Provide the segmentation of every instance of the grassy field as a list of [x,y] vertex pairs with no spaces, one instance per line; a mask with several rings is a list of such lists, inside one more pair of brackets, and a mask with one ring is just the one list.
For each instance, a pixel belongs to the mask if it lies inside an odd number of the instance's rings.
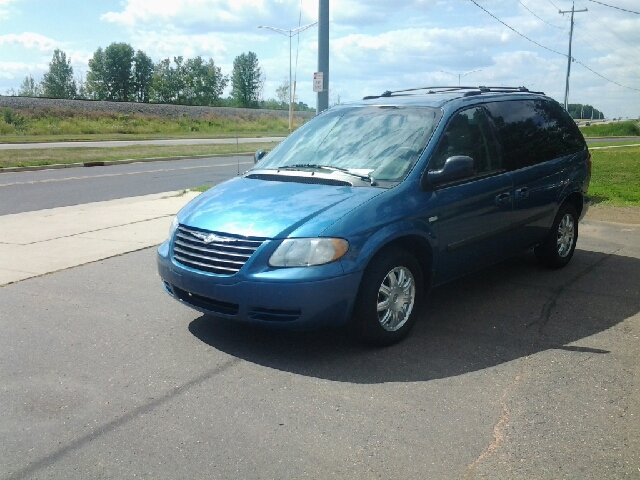
[[597,150],[592,150],[592,176],[589,191],[595,203],[602,203],[619,206],[640,206],[640,147],[626,147]]
[[[240,115],[232,117],[212,116],[201,119],[180,118],[174,119],[136,114],[117,114],[109,112],[81,112],[70,110],[54,110],[44,109],[18,112],[5,107],[0,114],[0,142],[5,143],[80,140],[175,138],[220,138],[256,136],[280,136],[288,134],[288,119],[267,115]],[[301,124],[300,118],[296,118],[294,128]]]
[[0,150],[0,169],[8,167],[79,163],[88,162],[109,161],[150,158],[161,158],[181,156],[191,156],[215,154],[252,153],[259,149],[271,150],[276,144],[271,142],[264,143],[241,143],[237,145],[194,145],[172,146],[137,146],[106,148],[63,148],[41,149],[11,150]]
[[617,137],[640,136],[640,123],[634,119],[629,121],[623,121],[604,124],[597,124],[586,127],[581,126],[580,130],[585,137]]

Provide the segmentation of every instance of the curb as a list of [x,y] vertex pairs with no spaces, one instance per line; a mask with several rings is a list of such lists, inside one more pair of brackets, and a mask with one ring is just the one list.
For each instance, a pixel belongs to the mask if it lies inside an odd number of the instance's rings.
[[251,157],[255,152],[246,152],[244,153],[220,154],[211,154],[184,156],[164,157],[155,157],[135,159],[131,159],[104,161],[81,162],[66,164],[57,164],[15,167],[0,168],[0,174],[4,173],[30,171],[36,171],[54,169],[76,168],[81,167],[109,166],[136,163],[155,162],[181,160],[198,159],[212,157]]

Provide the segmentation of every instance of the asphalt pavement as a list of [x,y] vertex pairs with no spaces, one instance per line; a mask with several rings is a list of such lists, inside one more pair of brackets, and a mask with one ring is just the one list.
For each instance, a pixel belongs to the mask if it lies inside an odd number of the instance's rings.
[[0,173],[0,215],[10,214],[117,199],[188,189],[206,185],[212,186],[245,171],[253,165],[253,158],[249,156],[211,156],[202,158],[149,162],[142,162],[85,168],[57,169]]
[[581,222],[577,253],[565,269],[552,271],[541,268],[529,252],[433,291],[411,337],[391,348],[369,349],[349,341],[341,330],[291,334],[247,327],[203,316],[166,296],[155,270],[155,246],[166,237],[171,217],[190,197],[167,193],[0,216],[0,270],[28,274],[3,280],[0,289],[0,478],[161,478],[468,479],[640,478],[640,282],[640,226],[591,221]]

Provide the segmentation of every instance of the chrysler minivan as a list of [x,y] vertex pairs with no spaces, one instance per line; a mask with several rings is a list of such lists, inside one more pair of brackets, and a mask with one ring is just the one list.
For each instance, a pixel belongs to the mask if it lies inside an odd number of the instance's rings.
[[431,87],[391,92],[365,98],[360,102],[335,106],[307,122],[267,154],[258,151],[254,168],[205,192],[185,206],[172,222],[169,238],[158,248],[157,265],[166,292],[184,304],[209,315],[276,327],[300,329],[346,325],[364,341],[379,345],[391,344],[409,334],[429,289],[531,248],[543,264],[554,269],[565,266],[572,258],[578,237],[578,223],[589,207],[590,154],[579,130],[563,107],[548,96],[522,88]]

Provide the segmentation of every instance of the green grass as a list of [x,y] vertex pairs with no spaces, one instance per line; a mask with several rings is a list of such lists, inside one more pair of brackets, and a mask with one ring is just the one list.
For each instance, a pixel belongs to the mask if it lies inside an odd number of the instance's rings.
[[640,206],[640,147],[626,147],[591,151],[592,159],[592,175],[589,192],[595,203],[603,203],[618,206]]
[[627,136],[640,136],[640,125],[638,121],[624,121],[620,122],[614,122],[606,124],[598,124],[587,127],[579,127],[585,137],[613,137],[618,136],[622,137]]
[[[92,140],[138,138],[212,137],[259,136],[288,135],[288,120],[274,115],[259,115],[243,114],[232,117],[212,115],[202,119],[154,117],[135,113],[122,115],[111,112],[80,112],[72,110],[58,110],[44,109],[20,111],[4,108],[0,116],[0,143],[78,140]],[[301,124],[300,118],[295,118],[295,128]]]
[[191,188],[190,189],[191,191],[204,192],[213,187],[209,185],[202,185],[202,186]]
[[10,167],[77,163],[152,158],[162,158],[180,156],[192,156],[213,154],[252,153],[259,149],[271,150],[277,143],[270,142],[264,143],[248,143],[235,145],[221,145],[217,144],[205,145],[157,146],[137,146],[106,148],[63,148],[41,149],[11,150],[0,150],[0,169]]

